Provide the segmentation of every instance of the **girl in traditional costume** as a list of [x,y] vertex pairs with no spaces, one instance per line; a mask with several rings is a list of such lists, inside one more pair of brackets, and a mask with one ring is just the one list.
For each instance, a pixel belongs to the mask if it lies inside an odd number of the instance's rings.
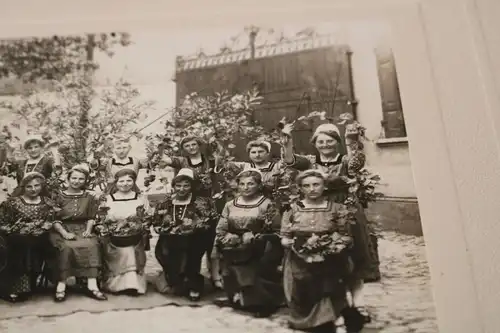
[[217,227],[217,241],[216,245],[223,257],[223,269],[224,289],[228,298],[215,301],[219,305],[228,305],[232,307],[249,311],[260,317],[272,315],[283,302],[281,275],[278,270],[282,257],[282,248],[277,235],[280,223],[278,210],[272,202],[262,194],[262,176],[259,170],[252,169],[241,172],[237,178],[239,189],[239,196],[226,204],[223,211]]
[[60,207],[59,216],[60,223],[55,224],[50,236],[50,241],[54,250],[54,260],[53,267],[57,284],[54,298],[57,303],[66,300],[66,282],[69,277],[87,280],[86,293],[89,297],[102,301],[108,299],[99,289],[97,279],[100,275],[102,266],[100,246],[99,241],[93,230],[99,204],[98,198],[92,193],[85,190],[89,180],[90,172],[88,165],[82,164],[73,167],[67,174],[68,188],[57,195],[56,203]]
[[41,173],[35,172],[24,173],[24,178],[20,181],[17,193],[0,204],[0,232],[7,248],[7,262],[5,268],[0,271],[0,296],[11,302],[26,300],[34,291],[37,286],[37,280],[43,274],[44,257],[45,233],[52,228],[53,224],[56,220],[57,209],[50,199],[44,196],[45,178]]
[[[311,142],[317,150],[317,154],[307,156],[297,155],[293,154],[293,142],[290,135],[286,141],[284,151],[285,159],[288,163],[293,164],[293,168],[302,171],[310,169],[318,170],[327,175],[326,182],[326,192],[339,203],[344,203],[349,195],[349,189],[348,176],[358,171],[365,165],[358,160],[354,160],[353,158],[359,159],[363,155],[357,154],[351,158],[347,156],[340,154],[338,149],[342,142],[338,128],[332,124],[323,124],[318,127],[312,137]],[[368,322],[370,319],[369,315],[364,307],[364,299],[363,294],[364,280],[367,276],[373,265],[374,260],[373,255],[375,249],[370,237],[370,232],[368,228],[368,221],[362,206],[356,203],[356,223],[352,229],[352,235],[354,239],[353,252],[354,270],[353,275],[357,277],[356,279],[351,279],[351,289],[356,303]]]
[[204,277],[200,274],[202,258],[206,250],[205,245],[209,236],[210,222],[218,217],[208,198],[196,195],[196,185],[193,170],[184,168],[180,170],[172,181],[173,195],[157,205],[153,219],[155,228],[160,235],[155,251],[156,258],[163,268],[164,275],[160,275],[160,279],[165,279],[168,288],[175,294],[186,296],[192,301],[198,301],[203,291],[204,283]]
[[[108,291],[114,293],[124,292],[135,295],[146,293],[147,282],[144,269],[146,264],[145,239],[144,234],[148,228],[144,228],[147,216],[152,214],[152,210],[146,197],[135,190],[137,175],[133,169],[123,169],[115,173],[113,187],[110,193],[101,204],[100,210],[108,210],[96,228],[100,230],[111,230],[107,237],[103,237],[103,248],[104,270],[103,288]],[[126,227],[132,233],[121,242],[119,237],[114,236],[121,229]]]

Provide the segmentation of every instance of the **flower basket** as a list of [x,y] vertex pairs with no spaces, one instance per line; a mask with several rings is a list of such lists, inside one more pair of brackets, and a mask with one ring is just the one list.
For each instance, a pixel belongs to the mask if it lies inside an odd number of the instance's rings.
[[236,265],[241,265],[247,263],[255,257],[256,253],[255,248],[253,244],[241,244],[237,246],[225,246],[221,247],[221,250],[224,260],[229,263]]
[[139,244],[143,239],[145,235],[141,232],[139,232],[134,234],[128,235],[115,235],[111,234],[110,237],[109,235],[111,244],[112,244],[117,247],[126,247],[135,246]]

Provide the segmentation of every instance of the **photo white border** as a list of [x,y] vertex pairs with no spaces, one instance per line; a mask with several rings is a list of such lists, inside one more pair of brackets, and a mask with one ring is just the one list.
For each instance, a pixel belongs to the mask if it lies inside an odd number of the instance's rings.
[[481,0],[388,1],[380,0],[355,1],[351,0],[322,1],[277,0],[229,1],[215,0],[151,1],[89,0],[82,2],[53,0],[5,1],[0,12],[0,38],[72,33],[132,30],[136,27],[156,29],[181,29],[245,24],[268,25],[335,20],[389,20],[393,27],[393,42],[410,145],[410,152],[431,272],[440,332],[466,333],[500,332],[500,317],[496,308],[500,303],[500,264],[500,243],[497,238],[500,233],[498,201],[500,197],[500,162],[496,129],[500,127],[500,105],[494,79],[500,75],[489,71],[492,67],[477,5]]

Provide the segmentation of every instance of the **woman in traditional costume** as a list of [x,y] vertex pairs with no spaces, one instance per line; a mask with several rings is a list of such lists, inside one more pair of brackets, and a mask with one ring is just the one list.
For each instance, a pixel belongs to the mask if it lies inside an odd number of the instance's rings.
[[[146,221],[148,215],[152,215],[152,210],[146,197],[135,190],[137,175],[133,169],[123,169],[115,173],[115,180],[112,191],[101,204],[100,211],[107,210],[99,223],[96,227],[99,232],[109,232],[108,236],[103,238],[103,250],[104,268],[103,289],[113,293],[119,293],[123,292],[134,295],[145,294],[147,285],[145,272],[146,258],[144,233],[148,231]],[[126,231],[122,243],[119,236],[122,228]]]
[[220,299],[215,302],[219,305],[228,305],[232,307],[249,311],[260,317],[269,316],[276,311],[283,301],[281,278],[278,268],[282,259],[282,248],[277,235],[280,223],[278,210],[272,202],[262,194],[262,176],[259,170],[250,169],[242,172],[237,178],[239,189],[239,196],[226,204],[223,211],[217,227],[216,245],[223,257],[223,278],[227,299]]
[[42,195],[45,184],[45,178],[42,174],[35,172],[25,174],[24,178],[20,181],[18,193],[0,204],[0,231],[7,248],[7,262],[5,268],[0,271],[0,296],[11,302],[26,300],[35,290],[38,278],[45,272],[43,268],[44,262],[43,257],[45,241],[45,233],[51,229],[56,218],[57,210],[51,200]]
[[205,245],[209,236],[208,231],[212,220],[218,217],[208,198],[196,195],[196,186],[193,170],[184,168],[179,171],[172,181],[172,187],[175,194],[156,206],[153,221],[155,228],[160,235],[155,251],[156,258],[161,265],[165,274],[159,276],[164,279],[170,289],[174,294],[186,296],[192,301],[198,301],[203,291],[204,283],[204,277],[200,274],[202,258],[206,250]]
[[[273,161],[271,157],[271,143],[263,140],[254,140],[247,144],[246,149],[250,162],[236,162],[232,161],[216,166],[214,170],[216,175],[223,178],[219,181],[231,181],[239,172],[250,169],[257,169],[261,172],[263,181],[263,193],[268,197],[272,199],[277,186],[288,185],[284,178],[286,178],[285,171],[287,167],[293,165],[293,160],[291,164],[283,160]],[[232,199],[231,197],[226,197],[224,203]],[[219,151],[223,150],[222,146],[220,145]]]
[[60,223],[56,223],[50,235],[50,241],[54,250],[54,260],[53,267],[57,284],[54,298],[57,303],[66,300],[66,282],[69,277],[74,277],[78,280],[87,279],[86,294],[90,297],[100,301],[108,299],[99,289],[97,279],[100,275],[102,266],[99,240],[93,232],[99,201],[95,195],[85,189],[89,181],[90,171],[88,165],[82,164],[73,167],[67,174],[68,188],[60,192],[56,200],[56,204],[60,207],[59,216]]
[[[214,176],[213,172],[215,167],[215,160],[212,154],[208,153],[209,150],[205,141],[200,138],[193,136],[186,136],[180,141],[180,146],[183,156],[162,156],[162,162],[175,169],[176,173],[185,168],[192,170],[197,184],[196,193],[193,193],[198,197],[202,197],[207,198],[212,206],[216,207],[214,197]],[[205,247],[205,251],[207,259],[207,265],[211,275],[213,285],[217,288],[221,288],[220,268],[217,259],[211,255],[215,238],[215,229],[217,222],[217,218],[210,222],[209,236],[206,240]]]
[[[31,172],[37,172],[41,174],[45,177],[47,183],[53,175],[57,175],[63,172],[58,154],[54,152],[49,155],[44,151],[45,145],[45,141],[41,136],[35,135],[31,135],[24,141],[23,146],[28,156],[27,158],[17,161],[10,161],[7,167],[9,172],[15,172],[17,183],[20,184],[25,175]],[[48,191],[43,195],[47,195],[55,189],[50,188],[46,188],[43,190]],[[13,194],[15,196],[17,191],[23,191],[20,187],[14,190]]]
[[[291,208],[283,214],[281,226],[282,243],[287,249],[284,264],[284,288],[286,300],[291,312],[289,320],[290,327],[294,329],[328,333],[335,332],[335,322],[348,306],[346,295],[347,291],[346,281],[350,275],[350,263],[347,249],[352,244],[352,239],[349,226],[350,222],[342,217],[342,212],[347,208],[326,194],[326,183],[327,176],[318,170],[308,170],[301,173],[297,178],[297,182],[304,196],[303,200],[292,203]],[[312,249],[323,242],[327,242],[328,248],[317,250],[316,253],[304,251],[308,248]],[[334,244],[334,239],[339,244]]]
[[[358,160],[363,155],[355,154],[356,159],[340,154],[338,149],[342,142],[338,128],[332,124],[323,124],[318,127],[312,137],[311,142],[317,150],[317,154],[307,156],[297,155],[293,154],[293,142],[290,135],[286,141],[284,152],[284,158],[288,163],[293,164],[293,168],[302,171],[310,169],[318,170],[327,175],[325,191],[339,203],[344,203],[348,197],[349,184],[345,178],[361,169],[364,165],[364,160]],[[354,270],[353,275],[358,277],[349,281],[354,284],[350,286],[356,303],[368,322],[371,318],[364,307],[364,299],[363,294],[364,280],[370,273],[375,259],[373,255],[374,251],[374,246],[371,240],[369,231],[367,218],[361,205],[357,204],[356,211],[356,222],[351,229],[354,241],[352,258],[354,262]]]

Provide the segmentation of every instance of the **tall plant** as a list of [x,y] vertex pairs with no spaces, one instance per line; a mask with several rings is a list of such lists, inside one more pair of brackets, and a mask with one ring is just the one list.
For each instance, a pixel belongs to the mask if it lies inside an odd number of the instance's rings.
[[[13,132],[18,132],[18,136],[12,135],[9,141],[11,148],[17,156],[22,155],[22,135],[32,133],[40,134],[50,146],[57,146],[64,168],[67,169],[78,163],[85,162],[95,157],[100,158],[109,156],[111,152],[110,140],[113,136],[120,135],[141,138],[141,134],[137,130],[138,126],[147,118],[147,112],[153,105],[153,101],[140,101],[140,91],[121,79],[113,87],[97,92],[86,79],[80,76],[66,77],[62,82],[54,82],[55,90],[54,96],[39,92],[34,92],[25,95],[17,102],[0,102],[0,107],[7,109],[14,115],[14,119],[9,125]],[[84,126],[81,122],[82,107],[88,108],[89,114]],[[21,128],[26,129],[26,133],[21,132]]]

